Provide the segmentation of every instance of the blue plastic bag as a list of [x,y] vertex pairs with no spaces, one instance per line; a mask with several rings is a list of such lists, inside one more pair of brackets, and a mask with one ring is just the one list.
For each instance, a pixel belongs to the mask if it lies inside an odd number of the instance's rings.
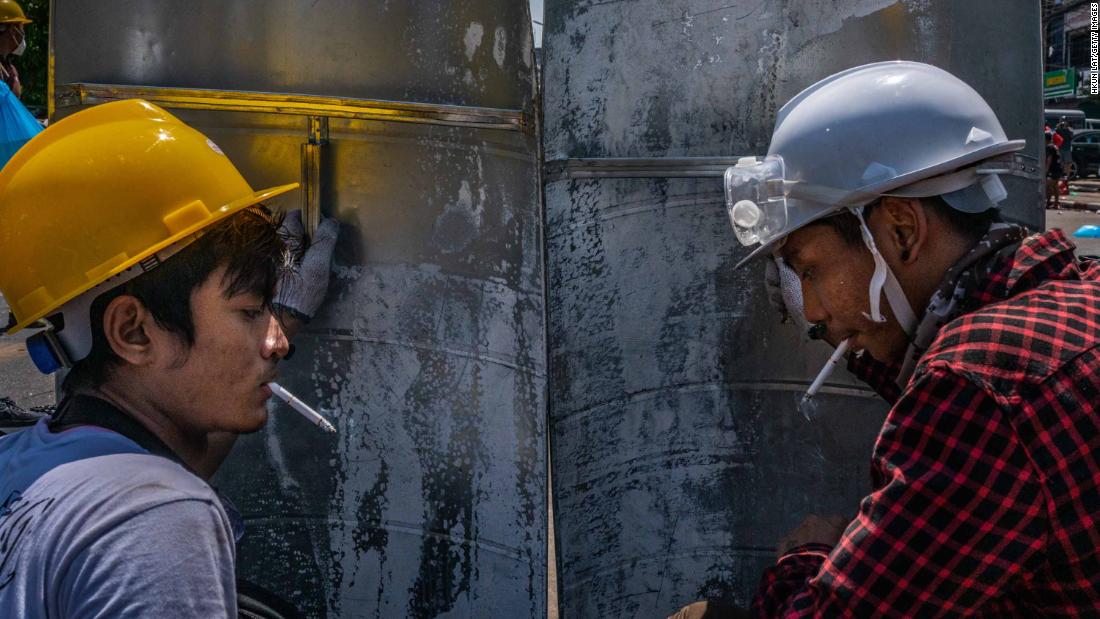
[[0,81],[0,169],[28,141],[44,129],[2,80]]
[[1081,238],[1100,238],[1100,226],[1092,225],[1084,225],[1075,232],[1073,236]]

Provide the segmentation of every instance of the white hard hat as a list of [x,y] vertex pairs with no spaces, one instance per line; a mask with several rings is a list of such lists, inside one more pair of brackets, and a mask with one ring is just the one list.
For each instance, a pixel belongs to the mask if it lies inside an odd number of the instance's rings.
[[823,79],[798,94],[779,110],[768,154],[764,157],[747,157],[726,172],[727,206],[734,229],[743,245],[760,244],[738,267],[769,250],[789,233],[837,211],[864,206],[882,196],[919,197],[941,196],[954,209],[975,214],[992,208],[1007,195],[996,173],[1011,172],[1010,154],[1025,148],[1025,140],[1008,140],[993,110],[973,88],[944,70],[916,61],[887,61],[855,67]]

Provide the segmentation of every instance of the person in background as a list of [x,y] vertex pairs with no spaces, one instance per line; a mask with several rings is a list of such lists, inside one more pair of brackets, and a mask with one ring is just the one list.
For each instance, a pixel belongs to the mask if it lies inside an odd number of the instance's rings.
[[1053,145],[1057,148],[1059,148],[1063,141],[1062,137],[1056,133],[1054,133],[1053,129],[1048,125],[1044,125],[1044,131],[1052,140]]
[[1075,166],[1072,157],[1072,141],[1075,133],[1064,115],[1055,128],[1055,132],[1060,139],[1055,145],[1058,149],[1063,170],[1063,174],[1068,178],[1074,178],[1076,174]]
[[1060,190],[1059,186],[1064,174],[1060,153],[1053,143],[1053,133],[1047,132],[1045,136],[1046,142],[1045,152],[1046,208],[1057,210],[1061,208],[1060,199]]
[[0,78],[18,98],[22,96],[22,87],[16,67],[12,64],[11,57],[22,55],[26,48],[26,39],[24,27],[33,22],[26,17],[20,5],[14,0],[0,0]]

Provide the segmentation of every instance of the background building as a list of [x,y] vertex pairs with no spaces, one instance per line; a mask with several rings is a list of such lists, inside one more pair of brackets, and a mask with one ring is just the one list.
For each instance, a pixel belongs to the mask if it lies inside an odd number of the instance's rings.
[[1086,0],[1041,0],[1043,15],[1044,63],[1044,107],[1049,108],[1067,108],[1084,110],[1088,118],[1100,118],[1100,97],[1089,95],[1089,82],[1091,73],[1090,34],[1090,2]]

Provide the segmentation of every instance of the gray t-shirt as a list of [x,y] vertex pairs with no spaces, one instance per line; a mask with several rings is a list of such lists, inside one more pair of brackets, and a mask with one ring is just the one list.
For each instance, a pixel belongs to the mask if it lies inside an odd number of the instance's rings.
[[[8,490],[0,507],[0,616],[16,619],[165,617],[180,618],[235,617],[234,547],[230,523],[214,491],[206,483],[168,459],[143,453],[114,453],[49,466],[23,489]],[[52,435],[43,423],[0,441],[0,478],[9,481],[42,464],[42,453],[65,451],[49,443],[64,439],[79,445],[94,441],[130,441],[119,435],[99,428],[79,428]]]

